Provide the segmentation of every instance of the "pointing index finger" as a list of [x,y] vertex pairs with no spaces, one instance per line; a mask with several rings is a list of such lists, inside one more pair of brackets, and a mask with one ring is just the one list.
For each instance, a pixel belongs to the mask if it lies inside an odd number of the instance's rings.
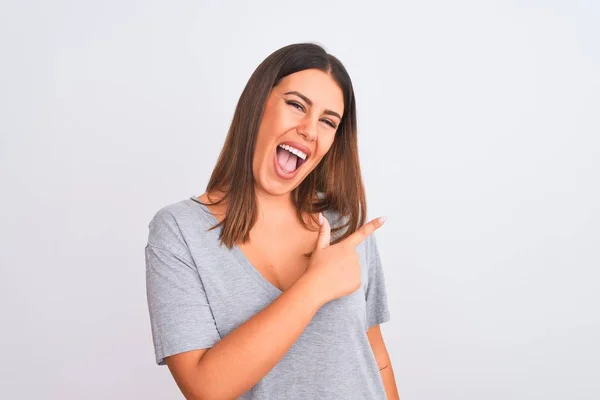
[[372,220],[362,226],[356,231],[349,236],[344,240],[344,243],[356,247],[377,229],[382,226],[385,221],[385,217],[380,217]]

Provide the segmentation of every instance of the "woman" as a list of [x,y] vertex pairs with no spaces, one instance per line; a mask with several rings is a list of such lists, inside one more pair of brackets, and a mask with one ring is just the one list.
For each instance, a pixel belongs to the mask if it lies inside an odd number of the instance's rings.
[[281,48],[265,59],[253,73],[239,100],[226,141],[204,194],[163,207],[152,219],[146,253],[148,302],[157,364],[167,365],[183,394],[189,399],[368,399],[398,398],[391,365],[378,325],[389,320],[384,277],[373,232],[384,222],[381,218],[365,223],[366,203],[358,159],[355,103],[351,80],[340,62],[315,44],[295,44]]

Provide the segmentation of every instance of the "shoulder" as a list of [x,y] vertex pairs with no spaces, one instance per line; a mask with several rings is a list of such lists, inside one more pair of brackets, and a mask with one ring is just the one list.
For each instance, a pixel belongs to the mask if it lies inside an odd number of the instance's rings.
[[178,222],[185,219],[187,213],[185,200],[163,206],[155,212],[148,225],[151,230],[158,230],[168,228],[173,228],[177,226]]
[[210,227],[209,221],[204,214],[204,211],[201,206],[190,199],[185,199],[163,206],[155,212],[148,225],[149,231],[148,240],[148,244],[153,246],[167,249],[180,246],[186,242],[185,236],[191,231],[202,232]]

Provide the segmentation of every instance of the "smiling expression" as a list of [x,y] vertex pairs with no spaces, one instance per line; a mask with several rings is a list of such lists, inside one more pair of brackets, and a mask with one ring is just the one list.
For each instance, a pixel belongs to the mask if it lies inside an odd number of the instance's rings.
[[[268,96],[259,130],[253,160],[253,171],[256,187],[272,195],[281,195],[290,192],[301,183],[308,174],[314,169],[329,150],[333,142],[344,111],[343,91],[329,74],[317,69],[308,69],[291,74],[281,79]],[[276,148],[283,142],[309,155],[291,178],[282,178],[276,169]]]

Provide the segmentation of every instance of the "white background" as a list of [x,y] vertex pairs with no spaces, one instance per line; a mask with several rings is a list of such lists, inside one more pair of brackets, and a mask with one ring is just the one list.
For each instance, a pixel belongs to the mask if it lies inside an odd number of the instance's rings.
[[203,192],[224,140],[238,97],[254,69],[266,56],[287,43],[315,41],[342,60],[354,81],[358,105],[360,152],[371,217],[386,215],[389,221],[377,233],[388,289],[392,320],[382,326],[402,399],[600,399],[600,298],[600,38],[598,1],[569,1],[269,2],[165,1],[10,1],[0,5],[0,316],[0,397],[6,399],[170,399],[182,398],[166,367],[155,366],[145,294],[144,250],[149,220],[160,207]]

